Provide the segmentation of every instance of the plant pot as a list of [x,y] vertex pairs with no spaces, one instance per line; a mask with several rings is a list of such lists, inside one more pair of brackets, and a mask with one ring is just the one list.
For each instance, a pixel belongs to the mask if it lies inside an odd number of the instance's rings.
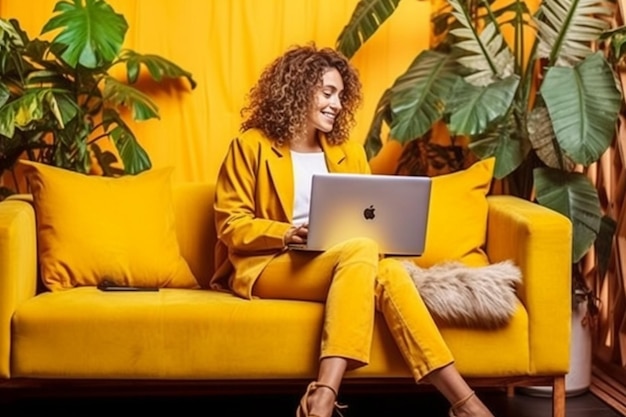
[[[577,303],[572,312],[572,321],[570,351],[570,371],[565,377],[566,396],[571,397],[584,394],[588,391],[591,383],[592,365],[592,336],[590,326],[586,323],[587,307],[587,302],[584,300]],[[518,390],[522,393],[535,396],[548,397],[552,396],[552,387],[536,387],[523,387]]]

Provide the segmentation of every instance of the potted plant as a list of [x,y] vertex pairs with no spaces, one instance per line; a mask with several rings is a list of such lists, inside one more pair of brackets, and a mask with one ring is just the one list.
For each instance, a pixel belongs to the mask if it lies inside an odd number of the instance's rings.
[[[151,160],[126,122],[124,111],[130,110],[132,120],[141,121],[159,117],[158,108],[147,95],[135,86],[142,77],[149,77],[158,85],[168,79],[186,78],[192,90],[196,85],[191,74],[163,57],[139,53],[122,47],[128,27],[127,20],[103,0],[63,0],[57,2],[54,8],[55,15],[46,22],[40,34],[57,33],[52,40],[32,39],[21,29],[18,21],[0,19],[0,176],[7,170],[12,171],[18,158],[26,158],[80,172],[97,172],[107,175],[136,174],[151,167]],[[125,68],[126,80],[118,79],[113,75],[117,68]],[[0,191],[0,197],[18,191],[4,187]],[[112,146],[100,146],[103,140],[108,140]]]
[[[597,313],[596,299],[583,277],[581,259],[596,245],[598,273],[604,276],[610,256],[616,221],[603,214],[597,190],[585,171],[597,162],[613,141],[622,99],[612,64],[596,46],[611,36],[623,35],[622,31],[609,31],[615,5],[595,0],[542,0],[535,12],[531,12],[522,0],[494,3],[488,0],[448,0],[435,6],[431,18],[434,35],[431,47],[418,53],[409,67],[380,98],[364,144],[370,158],[381,150],[383,126],[388,126],[388,138],[406,145],[427,139],[435,126],[444,125],[451,138],[466,138],[470,152],[478,158],[496,157],[494,177],[502,182],[505,192],[530,200],[555,210],[571,219],[573,226],[572,262],[574,266],[572,290],[574,307],[587,300],[590,314]],[[350,58],[372,36],[397,9],[400,0],[361,0],[357,4],[348,23],[338,37],[337,48]],[[502,29],[510,27],[513,41],[509,43]],[[614,55],[618,55],[622,44],[613,39]],[[530,32],[532,43],[526,44]]]

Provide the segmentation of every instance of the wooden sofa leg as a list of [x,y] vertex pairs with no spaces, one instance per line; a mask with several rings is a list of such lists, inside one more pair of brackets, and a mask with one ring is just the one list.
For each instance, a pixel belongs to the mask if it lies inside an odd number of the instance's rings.
[[552,417],[565,417],[566,412],[565,376],[558,376],[554,378],[552,394],[553,410]]

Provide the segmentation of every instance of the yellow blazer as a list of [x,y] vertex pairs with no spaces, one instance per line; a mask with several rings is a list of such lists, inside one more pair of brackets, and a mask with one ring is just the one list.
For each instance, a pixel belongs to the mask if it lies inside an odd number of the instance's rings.
[[[276,256],[285,250],[284,235],[292,225],[294,190],[291,153],[288,144],[279,147],[260,130],[250,129],[232,141],[218,174],[214,207],[218,242],[215,249],[216,270],[209,283],[212,289],[229,289],[241,297],[251,298],[251,291],[255,281],[267,264]],[[321,144],[329,172],[361,173],[370,174],[370,169],[363,145],[350,140],[340,145],[331,145],[322,134]]]

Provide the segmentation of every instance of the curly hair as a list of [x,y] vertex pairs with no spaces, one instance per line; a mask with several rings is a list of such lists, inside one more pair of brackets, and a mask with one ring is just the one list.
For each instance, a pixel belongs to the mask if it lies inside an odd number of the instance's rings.
[[244,120],[240,127],[241,132],[254,127],[259,129],[282,146],[304,128],[309,110],[313,104],[313,96],[322,83],[323,75],[331,68],[337,69],[341,76],[344,84],[341,100],[342,107],[331,131],[326,134],[330,143],[337,144],[348,140],[350,129],[356,124],[355,113],[361,102],[361,84],[357,71],[341,53],[330,48],[317,48],[313,43],[303,46],[293,46],[284,54],[276,59],[265,68],[256,84],[247,95],[248,104],[242,108],[241,115]]

